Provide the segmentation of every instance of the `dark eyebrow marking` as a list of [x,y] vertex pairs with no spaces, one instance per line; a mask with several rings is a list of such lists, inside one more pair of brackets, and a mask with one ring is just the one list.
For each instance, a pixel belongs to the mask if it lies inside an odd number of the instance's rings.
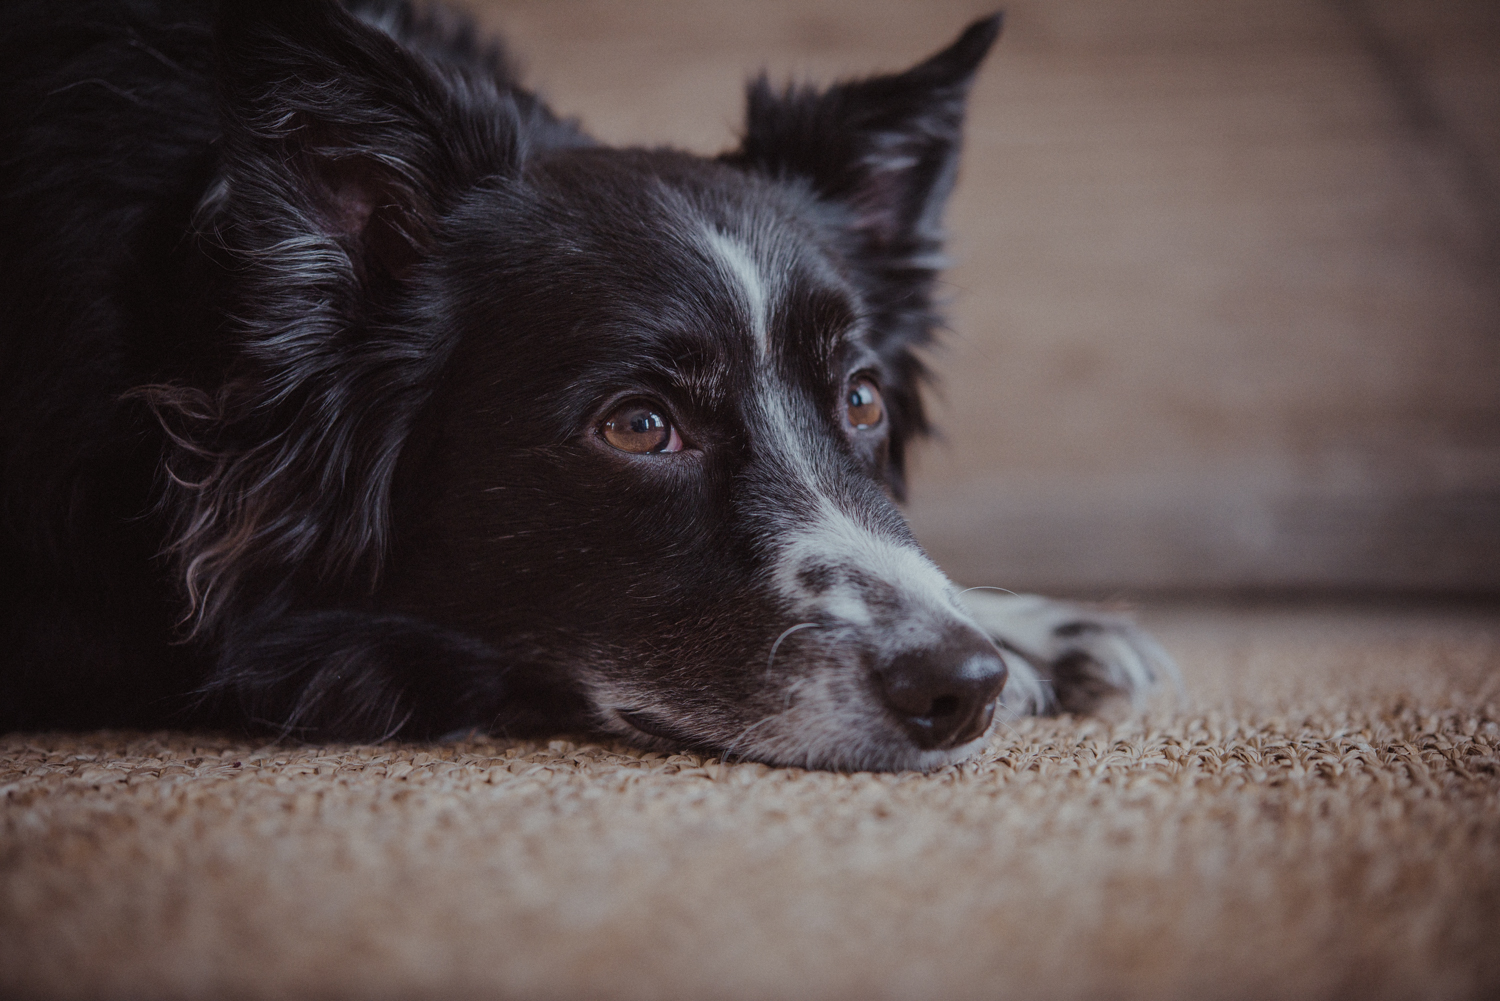
[[805,281],[795,281],[778,304],[772,326],[774,334],[782,338],[786,355],[814,360],[825,371],[834,366],[849,334],[859,326],[860,316],[846,291],[822,285],[812,285]]

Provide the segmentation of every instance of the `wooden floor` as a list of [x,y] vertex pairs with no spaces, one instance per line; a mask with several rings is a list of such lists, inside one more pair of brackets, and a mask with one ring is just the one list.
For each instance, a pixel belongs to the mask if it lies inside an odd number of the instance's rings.
[[[951,209],[953,336],[933,363],[942,376],[944,442],[922,453],[910,513],[923,542],[964,582],[1107,593],[1234,587],[1500,591],[1500,5],[1491,0],[1022,0],[1008,4],[1008,30],[973,95],[965,173]],[[480,16],[509,37],[530,81],[604,140],[716,151],[734,142],[743,78],[755,72],[821,80],[907,65],[943,44],[992,0],[760,0],[756,2],[491,0]]]

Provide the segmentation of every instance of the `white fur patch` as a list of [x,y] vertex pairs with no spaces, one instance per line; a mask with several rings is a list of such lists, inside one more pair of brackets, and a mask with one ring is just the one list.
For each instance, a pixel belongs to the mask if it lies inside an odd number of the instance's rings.
[[860,588],[848,582],[835,582],[822,593],[814,596],[799,578],[800,571],[811,566],[846,567],[885,584],[898,594],[913,621],[926,621],[935,615],[934,626],[950,624],[963,616],[952,606],[953,587],[944,574],[917,548],[877,535],[820,493],[818,515],[808,526],[790,531],[777,561],[775,578],[778,591],[805,608],[811,606],[833,618],[852,625],[865,626],[873,624],[873,615]]
[[860,522],[856,516],[840,508],[821,486],[815,464],[808,454],[785,394],[772,385],[763,395],[762,410],[766,439],[760,447],[773,448],[786,469],[816,503],[813,516],[800,525],[787,525],[774,572],[776,590],[807,613],[817,611],[854,626],[871,626],[874,617],[860,588],[849,582],[837,583],[816,595],[798,578],[806,567],[847,567],[892,587],[914,621],[930,621],[934,627],[968,618],[956,605],[955,590],[946,576],[919,548],[878,533]]
[[737,239],[713,227],[705,227],[704,232],[706,244],[721,272],[728,282],[742,293],[742,303],[755,342],[758,359],[764,360],[769,354],[769,316],[772,288],[748,247]]
[[1097,667],[1096,677],[1138,704],[1164,680],[1181,688],[1179,672],[1171,656],[1128,617],[1029,594],[998,593],[984,589],[970,589],[959,596],[976,622],[1010,652],[1011,675],[1003,696],[1004,705],[1013,711],[1031,713],[1049,711],[1056,703],[1051,689],[1031,665],[1052,665],[1069,656],[1081,655]]

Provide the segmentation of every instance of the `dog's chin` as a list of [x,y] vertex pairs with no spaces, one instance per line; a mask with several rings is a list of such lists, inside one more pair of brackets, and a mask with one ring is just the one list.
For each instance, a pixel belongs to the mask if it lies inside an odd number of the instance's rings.
[[895,731],[865,734],[851,733],[845,742],[801,744],[791,739],[729,743],[693,734],[689,727],[651,713],[615,709],[611,715],[616,724],[606,729],[637,746],[656,751],[691,751],[733,762],[751,761],[773,766],[835,771],[910,771],[927,772],[966,761],[984,750],[990,742],[990,730],[966,743],[951,748],[923,749]]
[[711,752],[715,750],[711,741],[700,739],[686,728],[646,712],[627,710],[616,710],[614,714],[626,726],[622,735],[634,743],[657,750],[676,749]]
[[967,761],[985,749],[989,742],[989,734],[964,744],[948,749],[923,749],[905,741],[893,742],[891,746],[866,754],[851,762],[836,754],[828,762],[815,762],[807,767],[846,771],[905,771],[928,772]]

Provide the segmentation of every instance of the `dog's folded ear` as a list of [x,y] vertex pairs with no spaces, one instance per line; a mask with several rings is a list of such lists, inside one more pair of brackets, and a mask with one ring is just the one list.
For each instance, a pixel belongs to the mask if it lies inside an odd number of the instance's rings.
[[302,575],[330,593],[377,575],[388,541],[391,485],[402,442],[446,359],[446,329],[381,312],[392,308],[421,309],[422,296],[391,294],[399,282],[412,282],[444,211],[476,181],[514,171],[528,128],[561,128],[546,111],[511,89],[495,59],[443,70],[333,0],[222,0],[215,28],[216,71],[221,129],[213,178],[197,208],[195,230],[223,282],[216,307],[232,318],[222,369],[212,389],[178,384],[140,387],[135,394],[152,405],[168,432],[165,489],[178,516],[171,539],[194,629],[218,627],[230,606],[261,600]]
[[790,86],[777,93],[763,76],[749,86],[746,133],[741,148],[725,156],[727,162],[785,179],[801,178],[819,195],[852,210],[851,225],[867,242],[866,251],[883,256],[909,257],[931,251],[941,239],[941,213],[955,177],[966,98],[975,72],[1001,31],[1002,15],[996,14],[972,23],[952,45],[903,73],[841,83],[823,91]]
[[442,198],[478,175],[514,159],[519,124],[513,99],[498,90],[494,78],[442,79],[424,60],[331,0],[226,0],[220,8],[215,37],[224,139],[225,194],[234,202],[235,225],[289,227],[336,240],[356,272],[400,274],[425,247]]

